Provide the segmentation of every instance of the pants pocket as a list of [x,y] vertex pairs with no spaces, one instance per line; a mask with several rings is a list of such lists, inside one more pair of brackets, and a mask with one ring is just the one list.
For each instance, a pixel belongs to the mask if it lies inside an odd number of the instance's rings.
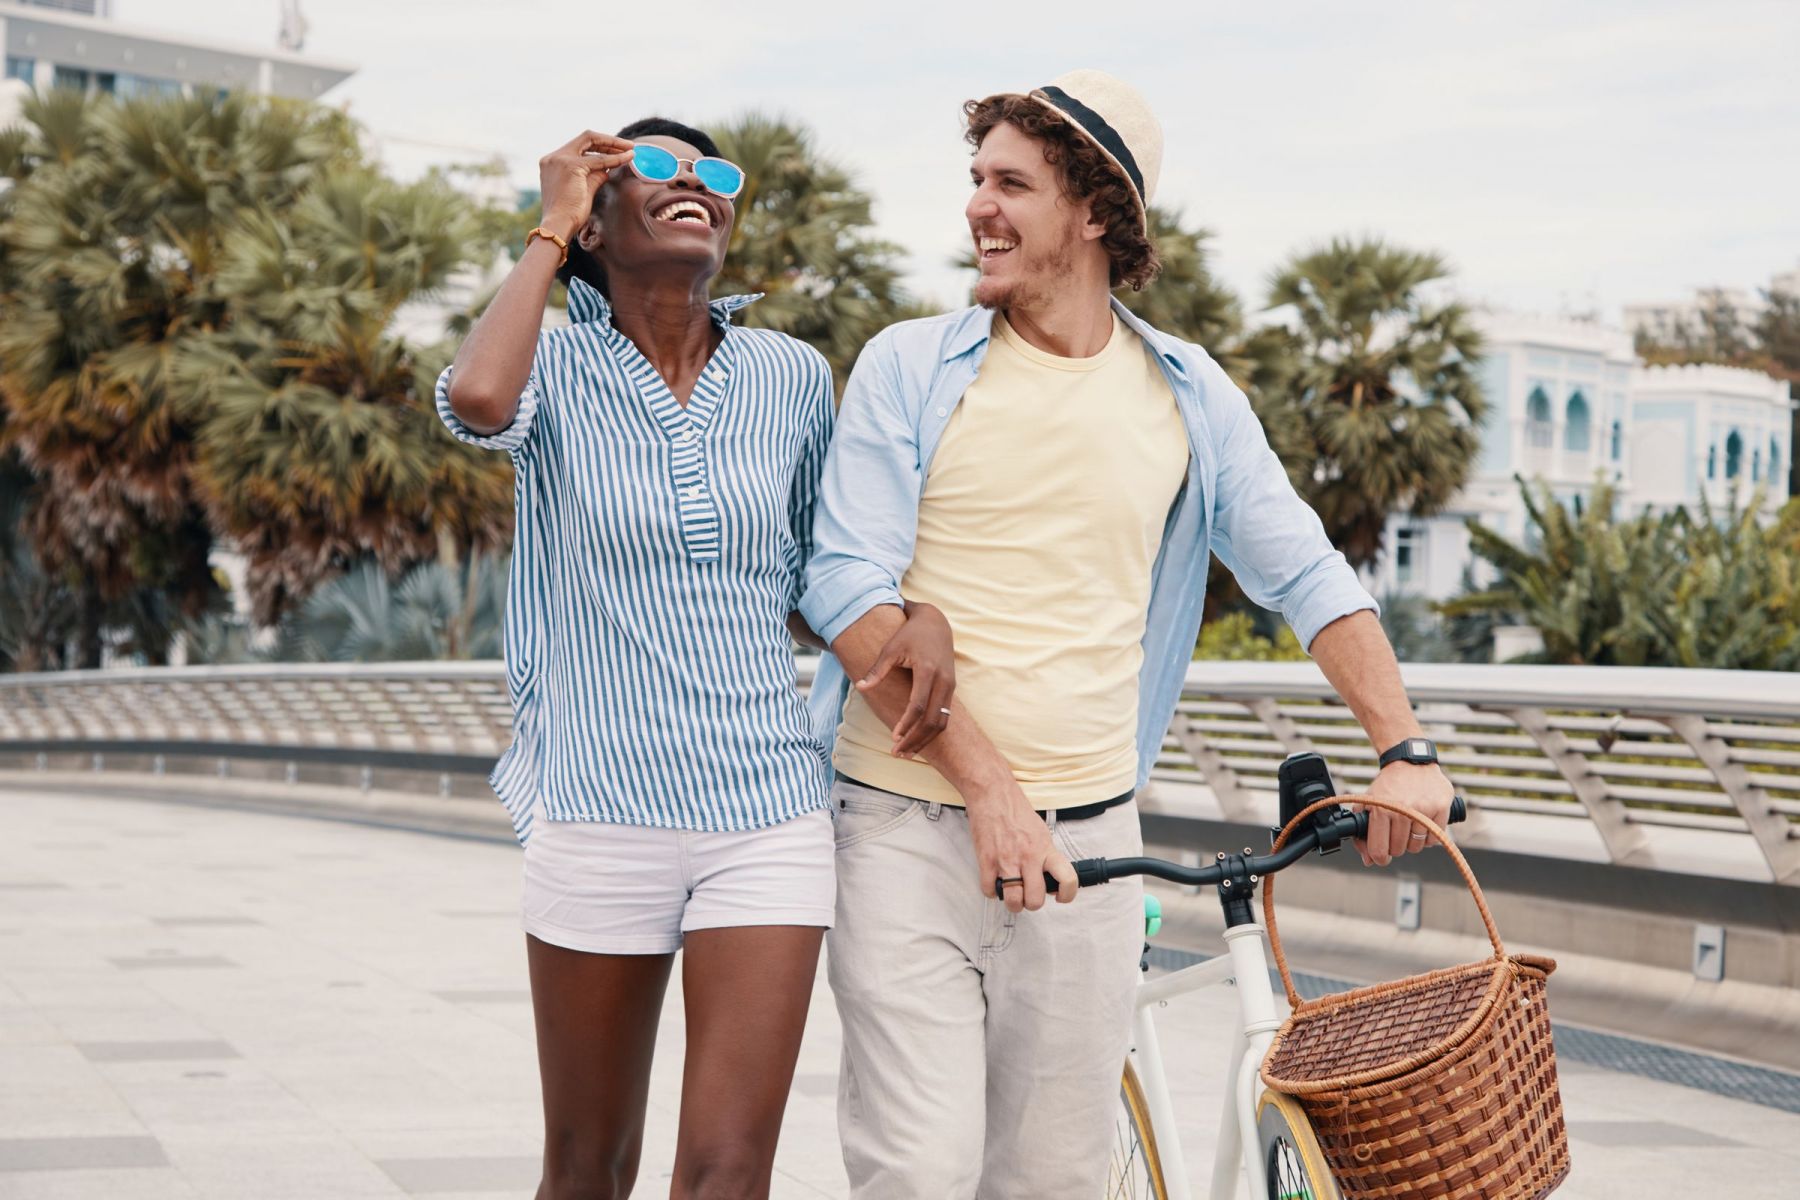
[[902,826],[924,807],[921,803],[888,793],[839,781],[832,788],[832,799],[836,809],[835,844],[838,851],[883,837]]

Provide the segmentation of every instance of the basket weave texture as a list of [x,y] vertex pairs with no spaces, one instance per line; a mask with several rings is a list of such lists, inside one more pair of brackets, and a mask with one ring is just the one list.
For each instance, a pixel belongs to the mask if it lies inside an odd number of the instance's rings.
[[[1490,959],[1308,1001],[1299,998],[1280,941],[1273,907],[1273,875],[1264,881],[1263,905],[1270,942],[1293,1012],[1277,1034],[1260,1072],[1267,1087],[1294,1096],[1306,1111],[1344,1200],[1411,1200],[1428,1197],[1462,1200],[1540,1200],[1566,1179],[1570,1163],[1554,1057],[1545,986],[1555,962],[1531,955],[1507,955],[1474,874],[1441,828],[1411,809],[1369,797],[1354,797],[1365,806],[1390,810],[1431,831],[1452,857],[1475,899],[1495,953]],[[1313,814],[1338,799],[1311,805],[1283,830],[1278,848]]]

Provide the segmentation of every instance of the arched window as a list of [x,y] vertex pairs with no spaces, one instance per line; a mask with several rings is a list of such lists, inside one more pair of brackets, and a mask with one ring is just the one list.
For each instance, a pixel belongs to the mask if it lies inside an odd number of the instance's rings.
[[1761,472],[1762,460],[1760,446],[1752,451],[1751,479],[1753,483],[1761,481]]
[[1622,423],[1616,420],[1611,424],[1610,443],[1610,457],[1615,463],[1622,458]]
[[1533,387],[1528,397],[1526,417],[1528,447],[1548,450],[1553,444],[1553,431],[1550,400],[1543,387]]
[[1590,411],[1584,396],[1579,390],[1571,395],[1566,408],[1565,449],[1570,452],[1585,453],[1590,449]]
[[1707,458],[1706,476],[1710,480],[1716,479],[1717,475],[1717,446],[1709,446]]
[[1779,480],[1780,464],[1780,449],[1778,441],[1772,438],[1770,448],[1768,474],[1771,481]]
[[1743,439],[1737,431],[1733,430],[1726,439],[1725,454],[1725,475],[1727,479],[1734,479],[1740,476],[1742,464]]

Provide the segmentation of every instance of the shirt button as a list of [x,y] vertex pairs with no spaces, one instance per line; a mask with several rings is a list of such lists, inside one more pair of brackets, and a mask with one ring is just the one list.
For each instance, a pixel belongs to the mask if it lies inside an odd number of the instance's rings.
[[694,439],[694,434],[690,431],[685,431],[676,439],[678,444],[686,445],[691,443]]
[[697,500],[703,497],[704,493],[704,489],[698,485],[687,489],[686,494],[687,498],[691,500]]
[[940,406],[936,410],[936,415],[939,417],[944,417],[947,411],[945,407]]

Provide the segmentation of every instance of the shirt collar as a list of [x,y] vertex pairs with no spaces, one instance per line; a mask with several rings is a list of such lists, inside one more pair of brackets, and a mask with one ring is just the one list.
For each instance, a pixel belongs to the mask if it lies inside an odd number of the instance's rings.
[[[987,342],[992,336],[994,310],[976,306],[965,311],[964,318],[946,341],[944,360],[948,361],[966,354]],[[1179,355],[1168,347],[1166,337],[1131,313],[1115,296],[1110,298],[1111,308],[1124,325],[1155,351],[1175,371],[1185,377],[1186,369]]]
[[[568,313],[571,323],[609,323],[612,310],[607,298],[597,289],[577,277],[568,283]],[[764,297],[762,293],[729,296],[709,301],[709,308],[714,322],[722,327],[729,325],[733,314]]]

